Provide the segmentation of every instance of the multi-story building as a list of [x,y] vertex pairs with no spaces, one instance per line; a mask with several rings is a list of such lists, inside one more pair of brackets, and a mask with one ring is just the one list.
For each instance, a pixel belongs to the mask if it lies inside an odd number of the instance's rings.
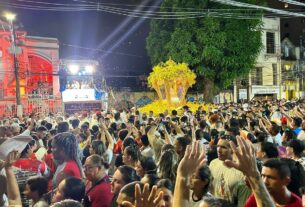
[[243,99],[262,99],[281,98],[281,64],[280,31],[280,18],[269,18],[263,17],[263,23],[262,40],[263,46],[261,51],[257,59],[255,66],[248,76],[244,78],[240,78],[235,81],[234,86],[234,102]]
[[[58,76],[56,74],[58,73],[59,57],[59,47],[58,40],[54,38],[28,36],[26,31],[22,31],[18,29],[14,32],[16,41],[15,42],[16,47],[13,50],[12,32],[9,28],[13,25],[9,25],[4,21],[0,21],[0,115],[12,115],[16,114],[16,83],[15,68],[17,68],[19,76],[21,103],[22,101],[23,112],[28,113],[33,111],[40,112],[44,112],[57,111],[61,104],[60,97]],[[16,54],[16,59],[14,59],[14,54]]]

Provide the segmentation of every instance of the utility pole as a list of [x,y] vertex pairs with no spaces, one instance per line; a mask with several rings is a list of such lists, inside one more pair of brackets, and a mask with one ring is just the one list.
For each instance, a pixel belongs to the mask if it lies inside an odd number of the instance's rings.
[[16,15],[12,14],[6,14],[5,16],[9,22],[10,26],[11,39],[11,43],[13,56],[13,60],[14,70],[15,79],[16,85],[15,83],[16,95],[17,114],[18,117],[22,117],[23,113],[23,111],[21,103],[20,88],[19,71],[19,67],[17,55],[16,46],[16,38],[13,21],[14,21]]
[[303,41],[304,40],[302,34],[300,37],[300,56],[298,64],[298,70],[301,78],[300,82],[301,80],[301,86],[303,87],[299,89],[302,91],[304,91],[304,70],[303,72],[304,58],[305,58],[304,56],[305,54],[303,53],[305,53]]

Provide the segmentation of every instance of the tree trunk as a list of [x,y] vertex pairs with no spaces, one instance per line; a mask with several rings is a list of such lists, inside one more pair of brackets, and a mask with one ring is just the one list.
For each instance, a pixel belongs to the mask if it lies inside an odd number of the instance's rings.
[[214,81],[206,78],[204,78],[203,83],[204,81],[203,92],[204,101],[208,103],[213,103],[213,99],[217,92],[217,87],[216,89]]

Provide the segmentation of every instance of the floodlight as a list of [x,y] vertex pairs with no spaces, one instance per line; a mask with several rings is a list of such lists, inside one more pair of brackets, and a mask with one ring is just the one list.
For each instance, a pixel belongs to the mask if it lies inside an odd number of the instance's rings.
[[72,64],[68,66],[69,71],[73,74],[77,74],[79,70],[79,65]]
[[91,65],[87,65],[86,67],[85,65],[85,70],[88,74],[92,74],[94,71],[94,67]]
[[11,13],[7,12],[9,13],[5,13],[4,16],[7,20],[11,22],[14,21],[14,20],[16,16],[16,14]]

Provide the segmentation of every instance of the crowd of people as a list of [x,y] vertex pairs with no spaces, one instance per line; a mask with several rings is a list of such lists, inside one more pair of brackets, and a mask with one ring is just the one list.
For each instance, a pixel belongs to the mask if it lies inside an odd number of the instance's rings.
[[4,143],[8,140],[27,137],[31,137],[22,151],[11,150],[5,159],[0,162],[0,206],[60,207],[64,206],[121,207],[270,207],[302,207],[302,198],[305,188],[305,107],[305,100],[288,101],[282,100],[219,104],[206,110],[200,107],[194,113],[186,106],[180,109],[156,114],[152,111],[148,113],[140,113],[137,109],[100,111],[94,112],[84,111],[77,114],[33,114],[22,117],[5,117],[0,122],[0,143]]

